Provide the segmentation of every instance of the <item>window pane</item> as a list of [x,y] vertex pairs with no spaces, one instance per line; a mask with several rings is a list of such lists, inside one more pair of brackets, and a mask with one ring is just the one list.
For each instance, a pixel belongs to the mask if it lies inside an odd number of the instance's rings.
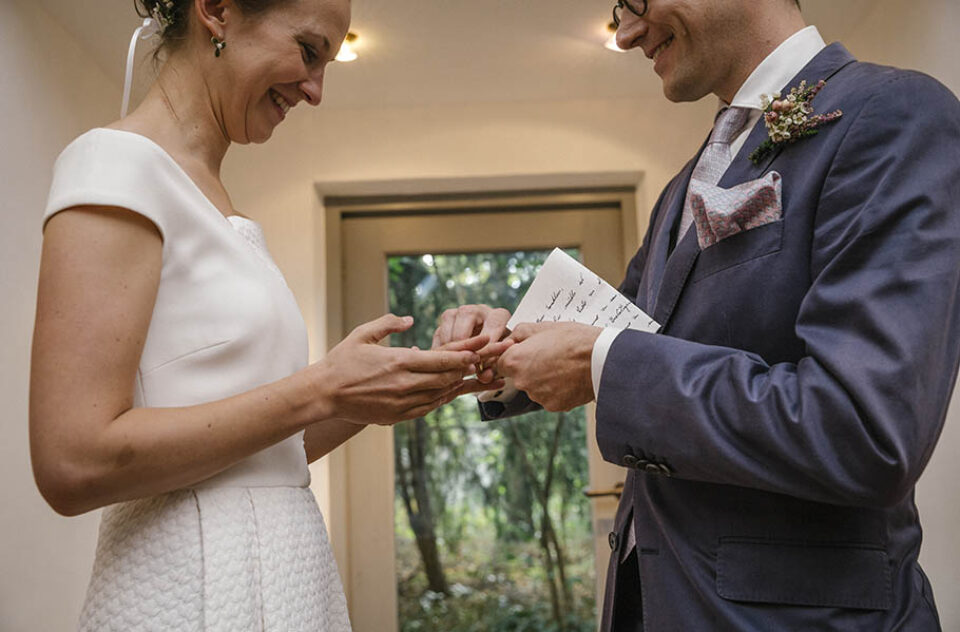
[[[396,504],[395,518],[400,628],[401,632],[592,631],[596,628],[595,582],[590,506],[582,492],[588,485],[586,422],[583,409],[560,414],[537,412],[511,420],[481,423],[474,398],[467,396],[422,418],[395,425]],[[388,261],[390,310],[401,315],[413,315],[417,321],[411,330],[392,337],[392,345],[429,348],[437,319],[445,309],[463,304],[482,303],[514,309],[550,251],[392,256]]]

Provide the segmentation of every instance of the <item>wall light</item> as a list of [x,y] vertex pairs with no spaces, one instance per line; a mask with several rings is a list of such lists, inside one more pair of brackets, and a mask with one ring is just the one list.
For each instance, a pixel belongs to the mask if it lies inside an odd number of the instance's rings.
[[339,62],[348,62],[356,60],[358,57],[353,45],[358,39],[358,35],[352,32],[348,32],[335,59]]
[[610,34],[604,45],[609,50],[622,53],[627,51],[622,49],[617,45],[616,38],[617,27],[615,23],[611,22],[607,25],[607,30]]

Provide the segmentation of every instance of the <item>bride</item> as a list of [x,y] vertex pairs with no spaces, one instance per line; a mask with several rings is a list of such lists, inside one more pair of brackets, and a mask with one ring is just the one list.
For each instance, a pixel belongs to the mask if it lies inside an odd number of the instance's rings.
[[52,507],[66,516],[104,507],[95,564],[80,622],[81,630],[349,630],[346,604],[319,510],[309,488],[308,463],[326,454],[370,423],[389,424],[421,415],[463,393],[492,388],[462,377],[474,372],[487,338],[481,336],[434,352],[379,346],[383,338],[411,327],[412,319],[388,315],[357,328],[322,360],[308,366],[306,330],[293,296],[267,251],[259,225],[237,213],[220,179],[220,166],[231,143],[265,143],[293,106],[320,104],[325,70],[346,34],[350,16],[349,0],[139,0],[139,11],[160,25],[164,64],[143,103],[127,117],[79,136],[58,157],[46,212],[32,363],[30,419],[31,454],[37,486]]

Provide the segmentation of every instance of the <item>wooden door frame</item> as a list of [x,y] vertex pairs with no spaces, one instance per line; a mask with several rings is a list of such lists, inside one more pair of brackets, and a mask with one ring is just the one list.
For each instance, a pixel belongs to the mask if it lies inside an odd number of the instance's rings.
[[[345,301],[343,284],[344,256],[342,249],[342,225],[344,214],[371,217],[401,214],[456,214],[513,211],[522,212],[550,208],[579,209],[618,207],[621,216],[623,261],[628,263],[636,251],[640,240],[637,199],[643,200],[642,179],[636,173],[622,174],[627,184],[597,187],[559,188],[524,190],[389,195],[367,194],[338,195],[336,186],[317,185],[315,241],[325,254],[315,256],[315,273],[325,290],[316,292],[316,313],[326,315],[326,335],[318,331],[315,340],[326,340],[326,349],[333,348],[347,333],[344,326]],[[371,605],[354,603],[352,598],[356,573],[351,564],[351,548],[360,544],[351,541],[351,518],[348,500],[351,453],[349,442],[324,458],[319,468],[322,476],[319,493],[324,508],[332,546],[340,571],[350,611]],[[396,609],[396,594],[386,596],[381,606]],[[367,190],[383,190],[374,183]]]

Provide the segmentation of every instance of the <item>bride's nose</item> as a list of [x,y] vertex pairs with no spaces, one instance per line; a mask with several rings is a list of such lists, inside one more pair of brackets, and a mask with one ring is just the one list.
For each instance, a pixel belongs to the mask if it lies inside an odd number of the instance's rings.
[[301,81],[298,87],[307,103],[314,106],[319,105],[322,99],[324,74],[324,70],[318,70],[310,75],[307,79]]

